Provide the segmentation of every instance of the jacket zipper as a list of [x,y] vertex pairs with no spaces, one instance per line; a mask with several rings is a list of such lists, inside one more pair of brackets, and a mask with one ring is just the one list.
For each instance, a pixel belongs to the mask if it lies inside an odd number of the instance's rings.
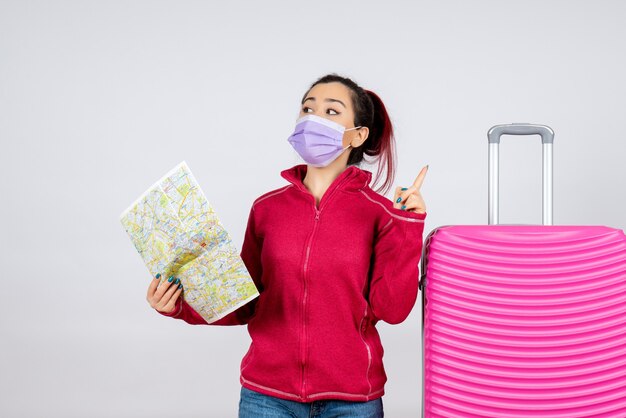
[[306,378],[305,374],[306,362],[306,349],[307,345],[306,336],[306,313],[305,309],[307,293],[306,276],[310,251],[311,245],[318,223],[320,211],[314,203],[315,215],[313,229],[307,246],[305,260],[303,270],[304,294],[302,302],[303,322],[303,340],[301,352],[302,362],[302,385],[301,390],[302,398],[306,400]]
[[[304,291],[302,303],[302,317],[303,323],[302,327],[303,333],[301,344],[301,371],[302,376],[301,395],[302,399],[306,399],[306,378],[305,374],[306,370],[306,302],[307,293],[306,276],[310,250],[313,238],[316,231],[322,207],[323,207],[321,199],[319,209],[314,196],[310,192],[302,190],[302,191],[310,195],[313,201],[313,207],[315,211],[314,224],[307,246],[305,260],[303,268],[303,275]],[[332,195],[348,178],[344,178],[331,192],[324,200],[325,204]]]

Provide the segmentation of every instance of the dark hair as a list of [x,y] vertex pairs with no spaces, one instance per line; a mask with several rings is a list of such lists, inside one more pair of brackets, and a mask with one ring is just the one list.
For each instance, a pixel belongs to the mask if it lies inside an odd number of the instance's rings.
[[393,127],[385,107],[380,97],[373,92],[362,88],[349,78],[332,73],[324,76],[315,81],[304,94],[302,102],[314,86],[321,83],[340,82],[349,89],[355,115],[354,120],[355,126],[366,126],[369,130],[369,135],[362,145],[351,149],[347,165],[358,165],[364,158],[364,154],[373,157],[378,163],[378,167],[373,184],[379,181],[383,170],[382,165],[386,167],[387,174],[381,188],[375,191],[385,194],[393,182],[395,175],[395,141],[393,131]]

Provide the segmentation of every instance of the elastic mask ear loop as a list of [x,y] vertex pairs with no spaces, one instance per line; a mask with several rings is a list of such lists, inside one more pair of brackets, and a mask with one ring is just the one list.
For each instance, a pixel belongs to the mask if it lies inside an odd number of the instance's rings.
[[[343,132],[350,130],[359,129],[363,127],[361,126],[356,127],[343,130],[345,131]],[[351,147],[350,143],[347,147],[343,148],[345,150],[349,147]]]

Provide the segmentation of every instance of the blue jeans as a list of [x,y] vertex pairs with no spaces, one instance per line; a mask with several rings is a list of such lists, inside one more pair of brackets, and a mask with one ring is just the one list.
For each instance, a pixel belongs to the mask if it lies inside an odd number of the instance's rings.
[[337,418],[341,417],[364,418],[384,418],[382,398],[366,401],[320,400],[304,403],[279,398],[259,393],[242,386],[239,405],[239,418]]

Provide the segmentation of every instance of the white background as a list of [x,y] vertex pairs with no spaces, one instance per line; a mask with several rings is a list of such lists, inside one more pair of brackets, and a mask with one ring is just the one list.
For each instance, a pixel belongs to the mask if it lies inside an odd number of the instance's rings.
[[[399,162],[395,185],[410,185],[423,165],[431,164],[422,191],[429,210],[425,233],[446,224],[485,224],[487,220],[487,130],[495,124],[522,122],[546,124],[554,129],[554,224],[604,225],[626,229],[624,114],[626,109],[626,5],[619,1],[410,1],[319,1],[303,3],[284,1],[243,2],[231,1],[0,1],[0,252],[3,284],[0,300],[0,416],[9,417],[236,417],[239,398],[239,364],[250,342],[246,327],[194,326],[155,314],[145,299],[150,276],[119,222],[119,214],[156,180],[182,160],[186,160],[239,249],[250,204],[260,194],[286,184],[279,171],[301,162],[286,140],[293,129],[301,97],[312,82],[330,71],[346,76],[381,95],[395,123]],[[420,299],[405,323],[393,326],[380,321],[388,380],[383,401],[387,418],[418,417],[421,409]],[[541,147],[538,137],[503,137],[501,148],[501,223],[541,223]]]

